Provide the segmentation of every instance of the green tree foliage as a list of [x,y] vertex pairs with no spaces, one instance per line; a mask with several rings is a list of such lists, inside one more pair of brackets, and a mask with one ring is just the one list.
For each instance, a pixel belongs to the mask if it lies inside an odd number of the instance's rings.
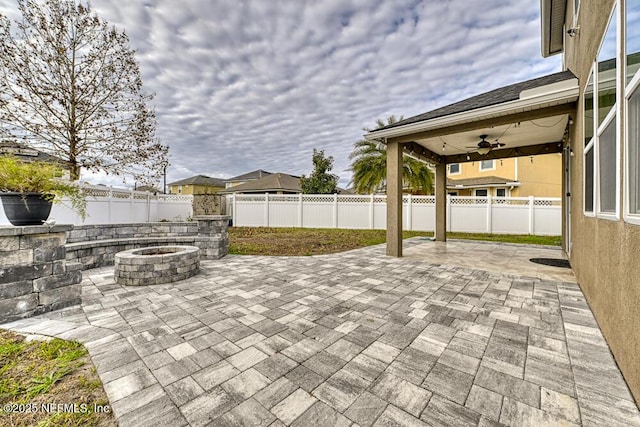
[[[352,184],[358,194],[369,194],[386,190],[387,158],[387,146],[380,142],[361,140],[354,143],[354,149],[349,157],[352,161],[350,169],[353,173]],[[432,172],[425,163],[403,154],[403,184],[412,192],[420,191],[426,194],[432,193],[434,177]],[[386,123],[379,119],[376,121],[377,129],[401,121],[403,117],[397,118],[393,115],[388,118]],[[368,132],[372,130],[364,127],[364,131]]]
[[323,149],[319,151],[314,148],[312,159],[314,168],[309,178],[304,175],[301,178],[301,186],[304,194],[332,194],[337,191],[338,175],[330,174],[333,164],[333,157],[331,156],[325,157]]
[[155,136],[156,119],[154,110],[150,103],[153,96],[142,91],[142,81],[134,50],[130,48],[128,36],[92,13],[89,5],[77,4],[75,0],[17,0],[22,17],[14,31],[8,18],[0,13],[0,139],[14,140],[21,139],[40,150],[65,160],[73,180],[79,178],[81,168],[119,175],[133,176],[137,182],[154,182],[162,172],[158,165],[166,162],[168,148],[159,143]]

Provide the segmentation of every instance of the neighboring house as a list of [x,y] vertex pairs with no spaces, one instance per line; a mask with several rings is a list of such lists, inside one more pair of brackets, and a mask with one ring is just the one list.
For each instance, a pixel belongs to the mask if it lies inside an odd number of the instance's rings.
[[[232,193],[245,194],[258,193],[262,194],[266,193],[279,194],[295,194],[303,192],[300,185],[300,177],[281,173],[269,173],[258,179],[248,179],[243,183],[227,187],[222,193]],[[264,174],[264,171],[255,171],[260,173]],[[238,177],[231,179],[237,179]]]
[[485,160],[469,163],[453,163],[448,165],[447,172],[447,191],[449,195],[467,196],[520,197],[562,197],[562,157],[560,153],[536,156]]
[[258,180],[267,177],[273,173],[262,170],[256,170],[251,172],[250,172],[237,176],[230,178],[225,180],[225,189],[226,189],[246,183],[246,182]]
[[225,182],[223,179],[213,178],[203,175],[197,175],[192,177],[177,181],[168,184],[170,189],[170,194],[211,194],[216,193],[225,188]]
[[[403,150],[436,164],[436,240],[446,241],[446,173],[448,164],[523,157],[539,154],[562,153],[563,249],[567,253],[578,282],[636,401],[640,400],[640,158],[640,0],[541,0],[542,56],[563,53],[564,71],[500,88],[396,123],[367,133],[366,139],[387,142],[387,255],[402,256],[402,204],[401,175]],[[572,337],[570,344],[586,351],[590,346],[586,330],[581,329],[581,310],[566,288],[560,301],[575,326],[566,334]],[[489,142],[499,137],[505,147],[490,147],[482,153],[466,148],[482,135],[487,135]],[[580,375],[591,375],[589,366],[579,366]],[[443,138],[447,145],[447,155],[441,155]]]
[[31,162],[36,161],[42,161],[52,163],[56,163],[62,166],[66,163],[63,159],[48,154],[20,143],[3,141],[4,142],[0,142],[0,156],[5,155],[15,156],[16,157],[23,161]]

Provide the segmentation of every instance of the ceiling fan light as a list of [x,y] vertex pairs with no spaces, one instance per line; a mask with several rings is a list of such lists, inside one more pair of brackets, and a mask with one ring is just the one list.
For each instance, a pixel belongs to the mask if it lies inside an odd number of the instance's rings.
[[477,150],[480,155],[484,155],[488,154],[491,150],[491,147],[481,147]]

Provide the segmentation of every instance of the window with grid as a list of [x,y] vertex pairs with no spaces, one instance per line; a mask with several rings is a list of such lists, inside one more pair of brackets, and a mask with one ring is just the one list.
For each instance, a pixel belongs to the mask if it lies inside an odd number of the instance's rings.
[[493,160],[482,160],[480,163],[480,169],[481,171],[486,170],[491,170],[495,169],[495,161]]
[[459,163],[451,163],[453,164],[449,164],[449,173],[453,175],[453,174],[457,174],[461,173],[461,168]]

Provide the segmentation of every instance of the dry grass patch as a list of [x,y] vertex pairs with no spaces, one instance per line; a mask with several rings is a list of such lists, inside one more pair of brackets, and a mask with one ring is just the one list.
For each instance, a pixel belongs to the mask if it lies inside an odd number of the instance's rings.
[[[386,243],[386,230],[315,229],[303,228],[230,227],[229,232],[229,250],[231,254],[254,255],[303,256],[336,253],[372,245]],[[560,238],[556,236],[502,235],[489,234],[448,233],[448,237],[454,239],[484,240],[502,242],[550,245],[560,245]],[[403,239],[417,236],[432,237],[433,233],[429,232],[403,231]]]
[[[49,341],[26,341],[23,336],[0,329],[0,426],[116,426],[115,418],[108,407],[109,403],[100,380],[84,346],[76,341],[67,341],[54,338]],[[97,413],[96,409],[108,409],[109,413]]]

